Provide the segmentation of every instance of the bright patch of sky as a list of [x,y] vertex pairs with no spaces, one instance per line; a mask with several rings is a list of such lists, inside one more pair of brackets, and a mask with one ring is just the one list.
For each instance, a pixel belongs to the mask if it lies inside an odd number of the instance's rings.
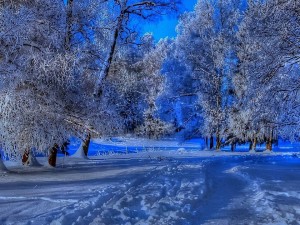
[[[145,25],[144,28],[144,32],[152,33],[153,34],[155,39],[158,40],[162,38],[169,37],[171,38],[176,36],[176,27],[178,23],[179,18],[169,16],[165,16],[159,21],[150,23]],[[192,11],[197,1],[198,0],[183,0],[183,10],[181,11]]]

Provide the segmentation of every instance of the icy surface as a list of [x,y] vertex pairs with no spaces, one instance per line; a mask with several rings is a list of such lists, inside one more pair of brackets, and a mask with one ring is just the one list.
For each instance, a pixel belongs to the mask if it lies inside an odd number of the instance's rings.
[[[47,167],[20,169],[19,167],[7,164],[10,171],[0,176],[0,224],[93,224],[223,224],[299,224],[300,218],[300,159],[296,156],[287,156],[249,155],[209,157],[203,157],[192,155],[182,150],[174,154],[156,152],[150,153],[133,154],[129,157],[120,156],[115,158],[95,157],[89,160],[70,158],[58,158],[58,168],[54,169]],[[46,159],[38,158],[41,163]]]

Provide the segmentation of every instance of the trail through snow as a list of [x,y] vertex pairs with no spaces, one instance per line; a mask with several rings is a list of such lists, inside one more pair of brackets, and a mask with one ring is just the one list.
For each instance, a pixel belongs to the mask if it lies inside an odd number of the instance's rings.
[[106,224],[164,224],[168,225],[175,224],[223,224],[299,224],[300,218],[300,159],[289,156],[284,157],[280,156],[257,157],[253,156],[232,156],[228,157],[187,158],[172,157],[145,159],[118,159],[102,160],[98,159],[88,160],[72,159],[61,168],[51,169],[45,167],[24,171],[13,169],[4,177],[0,177],[0,224],[18,224],[35,225],[50,224],[54,225],[85,224],[95,225]]

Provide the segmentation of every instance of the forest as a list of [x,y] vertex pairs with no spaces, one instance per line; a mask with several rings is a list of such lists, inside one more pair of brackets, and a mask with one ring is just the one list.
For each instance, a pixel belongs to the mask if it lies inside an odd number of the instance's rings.
[[[3,154],[10,158],[19,158],[34,151],[56,155],[57,150],[72,136],[83,139],[86,156],[91,137],[99,137],[129,134],[151,138],[159,138],[172,135],[182,139],[197,137],[205,138],[207,148],[218,150],[230,144],[233,151],[239,143],[249,143],[249,150],[255,150],[258,143],[266,143],[267,150],[272,150],[272,146],[279,138],[292,141],[299,141],[299,94],[300,2],[295,0],[233,0],[223,1],[199,0],[193,11],[182,14],[181,3],[176,0],[153,0],[149,1],[127,0],[70,0],[66,1],[28,0],[2,0],[0,7],[0,71],[1,75],[0,96],[0,141]],[[155,41],[151,33],[141,33],[141,26],[148,21],[156,21],[166,14],[180,16],[176,37]]]

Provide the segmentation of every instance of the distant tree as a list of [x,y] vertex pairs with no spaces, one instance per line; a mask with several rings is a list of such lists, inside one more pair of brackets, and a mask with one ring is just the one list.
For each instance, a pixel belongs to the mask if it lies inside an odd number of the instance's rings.
[[191,69],[181,58],[182,56],[176,44],[177,42],[173,40],[168,40],[167,52],[167,56],[163,64],[162,73],[165,78],[164,90],[157,103],[162,106],[158,108],[161,119],[169,123],[173,124],[174,129],[173,133],[175,133],[177,138],[189,139],[198,135],[201,135],[200,128],[202,121],[201,107],[199,107],[198,100],[198,94],[195,90],[198,86],[193,77]]
[[103,90],[105,91],[103,95],[106,98],[110,99],[111,103],[117,106],[117,110],[123,118],[127,132],[142,134],[141,127],[151,118],[154,120],[160,121],[158,117],[156,104],[157,98],[161,95],[164,83],[164,80],[161,74],[161,68],[166,56],[167,47],[167,42],[163,40],[156,44],[151,34],[146,34],[142,39],[142,44],[137,46],[135,45],[126,45],[122,48],[119,48],[116,53],[115,59],[112,63],[111,68],[111,74],[104,82],[105,86]]
[[240,16],[239,9],[241,1],[220,1],[216,4],[208,1],[198,1],[196,6],[194,12],[187,14],[182,18],[178,27],[179,34],[177,38],[178,48],[182,55],[181,57],[191,69],[194,82],[197,82],[198,86],[195,90],[199,98],[199,104],[202,108],[203,112],[204,123],[202,129],[202,135],[210,137],[212,144],[214,136],[216,139],[216,149],[219,150],[221,146],[221,138],[224,137],[224,132],[226,129],[226,120],[228,112],[228,108],[231,104],[230,100],[231,92],[231,69],[234,65],[234,50],[236,40],[235,36],[236,30]]

